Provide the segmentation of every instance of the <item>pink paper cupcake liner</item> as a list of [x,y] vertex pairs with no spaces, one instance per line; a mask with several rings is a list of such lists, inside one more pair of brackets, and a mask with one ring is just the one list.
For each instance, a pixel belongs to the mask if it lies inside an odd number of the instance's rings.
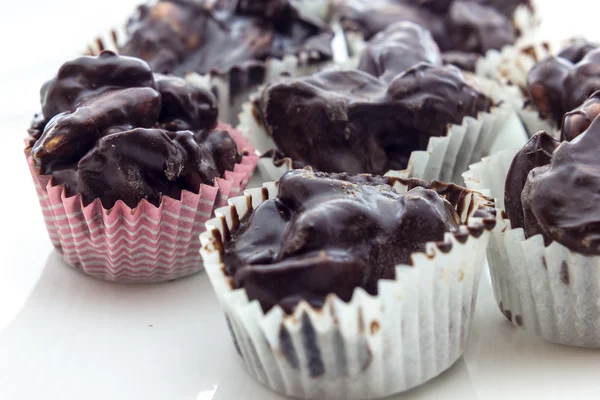
[[105,209],[99,199],[84,207],[80,195],[66,197],[63,185],[53,186],[51,176],[36,174],[30,152],[26,150],[26,154],[51,242],[67,264],[91,276],[108,281],[139,283],[172,280],[195,273],[203,269],[200,248],[199,235],[205,231],[205,222],[211,218],[215,208],[226,205],[229,198],[238,196],[246,187],[255,169],[258,159],[253,148],[245,137],[228,125],[220,123],[217,128],[227,130],[232,136],[241,151],[245,153],[240,163],[235,165],[233,171],[226,171],[223,178],[216,179],[214,185],[201,185],[199,193],[183,191],[180,200],[164,196],[158,208],[144,199],[133,209],[119,201],[110,209]]

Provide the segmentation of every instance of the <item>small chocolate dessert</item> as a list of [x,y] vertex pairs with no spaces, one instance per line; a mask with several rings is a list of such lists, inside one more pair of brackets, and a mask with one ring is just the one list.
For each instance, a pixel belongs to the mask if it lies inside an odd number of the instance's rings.
[[215,97],[208,91],[176,77],[154,74],[147,63],[139,59],[121,56],[106,50],[97,57],[80,57],[63,65],[56,76],[45,84],[41,90],[43,116],[36,116],[30,130],[30,150],[37,173],[52,176],[53,185],[64,185],[67,197],[80,193],[85,207],[99,197],[105,208],[111,208],[119,199],[133,209],[143,199],[158,206],[163,196],[179,198],[183,190],[198,192],[201,184],[213,185],[215,180],[241,160],[236,143],[227,132],[217,129],[217,109]]
[[516,156],[508,173],[506,184],[506,209],[513,228],[524,228],[526,237],[542,234],[547,245],[555,241],[576,252],[587,255],[600,255],[600,220],[599,197],[600,173],[597,167],[598,149],[600,145],[600,119],[596,118],[587,130],[570,142],[564,142],[559,145],[544,133],[537,134]]
[[560,126],[564,115],[569,111],[578,108],[590,96],[600,88],[600,49],[591,50],[592,45],[588,43],[582,46],[581,43],[576,43],[559,53],[569,58],[551,56],[542,60],[532,68],[528,75],[527,84],[530,98],[533,104],[539,112],[541,119],[552,119],[556,126]]
[[[492,104],[491,100],[467,83],[459,70],[450,66],[438,66],[420,63],[397,75],[390,83],[359,70],[326,70],[307,77],[297,78],[280,78],[269,83],[254,104],[255,115],[283,154],[293,160],[323,172],[338,172],[384,174],[391,169],[400,170],[406,168],[412,151],[427,149],[430,137],[446,135],[449,124],[460,124],[465,116],[477,117],[478,113],[489,111]],[[395,68],[395,63],[387,61],[379,65]],[[382,76],[387,77],[385,70]]]
[[[321,307],[329,294],[334,294],[344,301],[350,301],[355,288],[361,287],[371,294],[378,294],[378,280],[396,278],[395,267],[399,264],[412,265],[412,253],[425,252],[427,242],[443,242],[446,233],[467,233],[454,204],[469,191],[457,186],[411,179],[401,182],[408,186],[408,192],[398,194],[390,185],[394,179],[361,175],[315,173],[307,170],[292,170],[279,180],[277,197],[266,201],[240,219],[223,248],[223,265],[235,288],[244,288],[250,300],[257,299],[265,312],[278,305],[290,314],[302,299],[315,307]],[[489,214],[489,222],[493,223],[494,217]]]

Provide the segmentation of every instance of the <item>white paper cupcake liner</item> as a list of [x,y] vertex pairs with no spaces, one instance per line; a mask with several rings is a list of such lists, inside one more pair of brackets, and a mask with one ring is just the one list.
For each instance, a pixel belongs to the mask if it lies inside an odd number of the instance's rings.
[[[313,309],[306,301],[299,304],[292,315],[286,315],[278,305],[265,315],[258,301],[249,301],[245,289],[233,289],[229,277],[225,275],[220,253],[227,229],[231,230],[235,216],[243,217],[248,211],[277,194],[277,184],[270,182],[259,188],[245,191],[245,196],[230,200],[230,206],[216,210],[216,218],[207,222],[207,232],[201,235],[202,253],[206,270],[224,311],[236,347],[249,373],[260,382],[275,392],[300,399],[376,399],[404,391],[428,381],[450,367],[463,354],[470,332],[480,274],[490,233],[487,229],[493,220],[478,218],[473,214],[479,209],[493,210],[493,202],[477,193],[466,196],[461,216],[468,226],[461,235],[445,234],[445,245],[428,243],[426,253],[413,253],[413,266],[397,266],[395,280],[380,280],[377,295],[372,297],[359,287],[348,304],[331,294],[322,309]],[[400,185],[396,185],[399,192],[406,189]]]
[[[522,228],[511,229],[510,221],[498,212],[496,228],[493,230],[487,255],[490,268],[495,298],[503,314],[514,324],[532,334],[552,342],[573,346],[596,348],[600,348],[600,256],[586,256],[572,251],[556,241],[545,247],[542,234],[526,239]],[[504,187],[506,175],[517,149],[496,154],[472,166],[465,178],[468,187],[475,189],[488,188],[500,207],[504,207]]]
[[[333,29],[335,35],[332,41],[333,60],[324,62],[316,62],[317,52],[304,52],[297,55],[287,55],[282,59],[270,58],[265,61],[265,68],[264,81],[251,85],[246,88],[235,88],[235,94],[232,96],[231,86],[241,81],[251,82],[250,75],[251,67],[237,66],[227,71],[214,71],[203,75],[195,73],[189,74],[186,78],[195,83],[209,89],[216,94],[219,104],[219,119],[233,125],[237,124],[237,117],[241,110],[242,103],[248,99],[249,94],[256,90],[259,85],[283,74],[289,74],[293,76],[308,75],[327,66],[338,63],[344,66],[348,59],[348,50],[341,29]],[[116,51],[127,42],[127,34],[125,24],[98,36],[87,48],[85,55],[97,55],[104,50]],[[314,19],[325,20],[329,14],[331,5],[329,1],[313,0],[292,0],[293,5],[299,10],[300,14]],[[245,80],[243,77],[244,73],[248,75]]]
[[[446,136],[431,138],[425,151],[413,151],[404,175],[429,180],[437,180],[462,184],[462,173],[467,171],[469,165],[480,160],[484,156],[509,148],[520,147],[527,142],[527,134],[516,110],[521,102],[518,93],[514,87],[505,87],[493,81],[473,76],[466,77],[483,93],[499,104],[488,113],[480,113],[477,118],[466,117],[460,125],[450,125]],[[253,109],[253,101],[259,94],[252,94],[249,101],[242,105],[242,112],[239,118],[240,122],[237,129],[247,136],[252,145],[262,154],[275,147],[275,144],[258,118],[257,114]],[[287,157],[276,162],[270,157],[260,157],[257,167],[265,180],[277,180],[293,166],[293,161]]]

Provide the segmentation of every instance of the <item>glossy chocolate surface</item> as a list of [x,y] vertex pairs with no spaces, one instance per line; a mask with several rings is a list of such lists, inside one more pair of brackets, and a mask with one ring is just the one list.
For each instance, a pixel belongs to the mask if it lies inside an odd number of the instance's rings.
[[[581,60],[574,64],[566,58],[558,57],[550,57],[543,60],[533,67],[528,76],[528,86],[529,94],[534,106],[539,110],[541,118],[552,118],[557,125],[561,124],[564,114],[577,108],[590,96],[600,89],[600,49],[594,49],[586,53]],[[577,59],[577,55],[567,54],[570,58]]]
[[259,78],[264,74],[264,61],[270,57],[281,58],[286,55],[306,54],[308,62],[326,61],[332,58],[331,41],[334,33],[319,23],[302,18],[289,1],[233,2],[197,2],[186,0],[161,0],[151,5],[141,5],[127,23],[128,42],[119,50],[122,54],[138,57],[147,61],[155,72],[166,73],[182,76],[189,72],[204,74],[213,71],[224,73],[232,69],[245,70]]
[[480,59],[480,55],[475,53],[455,51],[450,51],[442,54],[442,61],[444,65],[453,65],[464,71],[475,72],[478,60]]
[[322,306],[326,296],[333,293],[345,301],[349,301],[355,288],[361,287],[371,294],[376,294],[378,280],[395,278],[395,266],[399,264],[412,265],[411,254],[424,251],[426,242],[443,242],[445,232],[457,232],[461,223],[455,203],[467,190],[451,185],[434,184],[430,187],[446,193],[444,198],[421,181],[411,180],[408,193],[400,194],[384,183],[392,183],[390,178],[315,173],[304,170],[293,170],[284,175],[279,182],[277,197],[266,201],[247,216],[240,216],[241,221],[231,232],[231,237],[223,247],[223,259],[226,273],[231,276],[234,287],[245,289],[250,299],[257,299],[265,312],[278,304],[287,312],[292,312],[298,301],[305,300],[315,307]]
[[571,141],[588,129],[591,124],[600,114],[600,91],[596,92],[579,107],[565,114],[563,119],[563,123],[561,129],[561,140]]
[[104,208],[111,208],[118,199],[133,208],[144,198],[157,206],[163,196],[179,198],[182,190],[198,192],[201,183],[212,184],[215,179],[241,160],[236,144],[228,133],[216,129],[218,112],[214,96],[207,90],[190,84],[180,78],[152,74],[147,64],[140,60],[104,52],[97,57],[81,57],[65,64],[56,76],[41,88],[44,118],[37,117],[30,128],[31,152],[38,173],[52,176],[54,185],[64,184],[68,197],[80,192],[85,206],[100,197]]
[[448,34],[451,39],[451,48],[446,50],[456,50],[464,52],[472,52],[483,54],[492,49],[500,49],[507,45],[514,43],[516,39],[516,33],[510,20],[505,16],[491,7],[482,5],[469,1],[454,1],[451,6],[448,12]]
[[529,175],[523,191],[522,198],[527,234],[542,233],[547,241],[556,241],[576,252],[588,255],[600,255],[600,170],[598,166],[598,157],[600,145],[600,119],[596,119],[586,131],[571,142],[564,142],[555,150],[549,165],[536,168]]
[[583,59],[589,52],[594,50],[600,47],[597,43],[591,42],[584,38],[578,37],[570,40],[564,48],[559,52],[557,56],[568,60],[573,63],[577,63]]
[[551,136],[545,132],[539,132],[533,136],[517,154],[514,158],[511,165],[506,178],[505,189],[505,209],[513,229],[520,228],[525,228],[525,219],[522,201],[522,193],[529,174],[535,168],[549,164],[553,153],[560,143]]
[[430,31],[442,51],[453,51],[474,52],[482,54],[491,49],[500,49],[505,45],[514,43],[516,35],[512,22],[512,14],[519,2],[510,2],[504,5],[500,2],[459,0],[424,0],[345,0],[339,8],[341,23],[348,30],[360,32],[368,39],[389,26],[399,21],[409,21],[417,23]]
[[383,174],[390,169],[404,169],[407,165],[412,151],[425,150],[431,136],[445,136],[448,124],[460,124],[465,116],[475,116],[480,112],[489,110],[491,101],[467,83],[459,70],[453,67],[435,66],[421,63],[400,74],[389,84],[366,73],[358,70],[326,70],[304,78],[281,78],[268,84],[255,104],[261,121],[281,152],[292,159],[320,171]]
[[434,65],[442,65],[440,50],[428,30],[410,21],[403,21],[389,26],[386,30],[379,33],[370,40],[362,52],[358,69],[367,72],[388,82],[407,69],[421,62],[425,62]]

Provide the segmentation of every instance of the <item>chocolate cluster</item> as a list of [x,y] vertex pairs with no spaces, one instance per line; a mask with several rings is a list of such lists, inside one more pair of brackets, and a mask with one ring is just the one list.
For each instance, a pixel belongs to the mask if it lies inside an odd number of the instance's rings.
[[544,132],[537,133],[516,156],[512,163],[506,180],[505,197],[506,211],[513,228],[523,228],[527,237],[542,234],[547,245],[555,241],[576,252],[588,255],[600,255],[600,171],[598,167],[598,149],[600,145],[600,119],[596,118],[585,131],[570,142],[559,143]]
[[507,1],[471,0],[344,0],[340,9],[341,20],[345,29],[360,32],[368,39],[398,21],[406,20],[414,22],[424,27],[431,32],[442,51],[456,51],[483,54],[491,49],[500,49],[506,45],[514,43],[518,33],[513,26],[512,19],[517,6],[529,3],[517,0]]
[[[338,172],[383,174],[392,169],[400,170],[405,168],[413,151],[426,149],[431,136],[446,136],[448,124],[460,124],[465,116],[477,116],[479,112],[489,111],[492,101],[467,83],[460,71],[454,67],[420,63],[393,77],[384,71],[382,75],[385,80],[359,70],[326,70],[307,77],[294,78],[290,77],[277,79],[268,84],[254,104],[257,117],[282,153],[293,160],[324,172]],[[382,65],[394,69],[398,65],[395,58],[383,59]]]
[[600,49],[594,44],[581,40],[573,42],[556,56],[551,56],[542,60],[531,69],[528,75],[527,84],[530,99],[542,118],[552,119],[556,125],[560,127],[564,114],[578,107],[590,96],[600,88]]
[[315,307],[321,307],[328,295],[334,294],[344,301],[350,301],[355,288],[361,287],[371,294],[377,294],[379,279],[395,279],[395,267],[399,264],[412,265],[412,253],[424,252],[428,242],[438,242],[441,251],[450,251],[452,244],[444,241],[446,232],[459,233],[466,239],[468,234],[459,217],[461,199],[467,194],[467,190],[456,186],[412,180],[404,182],[408,187],[407,193],[398,193],[388,184],[393,184],[392,179],[357,175],[316,173],[305,170],[294,170],[285,174],[278,183],[277,197],[266,201],[240,220],[231,230],[229,239],[222,249],[226,275],[231,276],[233,287],[244,288],[249,298],[258,300],[265,312],[278,304],[287,312],[292,312],[298,302],[303,300]]
[[30,151],[38,173],[52,176],[54,185],[64,185],[68,197],[80,192],[84,206],[100,198],[104,207],[111,208],[119,199],[133,209],[143,198],[158,206],[163,196],[179,198],[183,190],[198,192],[201,184],[213,184],[215,178],[222,175],[242,159],[236,145],[229,133],[216,129],[218,111],[215,98],[209,91],[188,83],[184,79],[154,74],[147,63],[139,59],[120,56],[106,50],[97,57],[81,57],[64,64],[53,79],[44,84],[41,90],[42,114],[35,118],[30,129]]

